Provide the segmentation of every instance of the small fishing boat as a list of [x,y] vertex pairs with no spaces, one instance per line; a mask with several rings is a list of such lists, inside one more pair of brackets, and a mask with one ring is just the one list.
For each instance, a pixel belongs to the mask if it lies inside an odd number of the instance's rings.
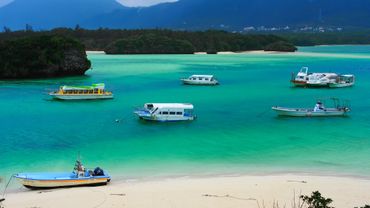
[[329,86],[331,88],[339,88],[350,87],[354,85],[355,83],[355,76],[353,75],[339,75],[334,83],[330,83]]
[[58,91],[49,93],[49,95],[53,97],[54,99],[65,100],[86,100],[107,99],[112,99],[113,97],[113,93],[105,90],[105,84],[101,83],[99,84],[94,84],[90,86],[61,86]]
[[73,187],[80,186],[92,186],[105,185],[110,182],[111,178],[107,172],[98,167],[92,170],[85,169],[80,160],[77,160],[75,167],[73,172],[51,173],[17,173],[14,177],[18,179],[22,185],[26,187],[31,189],[50,188]]
[[193,75],[187,78],[181,79],[182,82],[187,85],[218,85],[219,83],[214,77],[213,75]]
[[340,105],[340,100],[335,98],[332,98],[332,99],[334,103],[334,107],[330,108],[325,108],[322,102],[320,101],[317,102],[314,108],[294,108],[280,107],[276,106],[271,108],[280,116],[297,117],[327,117],[344,116],[348,114],[346,113],[350,112],[349,104]]
[[309,71],[308,67],[304,67],[295,75],[293,72],[292,75],[291,81],[295,86],[300,87],[328,87],[330,83],[335,83],[337,79],[338,75],[339,74],[333,73],[311,73],[307,72]]
[[148,103],[144,105],[144,107],[139,109],[133,112],[141,119],[142,119],[150,121],[158,121],[162,122],[173,121],[190,121],[195,119],[195,115],[193,113],[194,107],[192,104],[180,103]]

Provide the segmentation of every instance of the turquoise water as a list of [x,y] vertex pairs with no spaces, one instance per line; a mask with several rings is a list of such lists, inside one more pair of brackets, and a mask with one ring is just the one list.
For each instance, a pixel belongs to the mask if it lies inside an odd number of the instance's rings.
[[[0,82],[0,146],[0,176],[5,177],[13,173],[29,171],[56,171],[71,170],[78,151],[82,156],[83,161],[87,167],[100,166],[110,171],[114,178],[144,178],[156,176],[225,174],[245,173],[300,172],[366,176],[370,174],[370,46],[327,46],[300,48],[301,53],[293,54],[189,55],[89,55],[94,68],[83,77],[12,82]],[[195,122],[175,123],[150,123],[139,121],[133,114],[133,109],[147,102],[189,102],[194,104],[198,118]],[[328,118],[279,118],[270,110],[273,105],[304,107],[313,107],[316,98],[339,97],[351,100],[352,110],[350,117]],[[292,88],[289,82],[291,72],[299,70],[301,66],[309,66],[312,71],[335,71],[339,73],[354,73],[357,77],[356,87],[343,89],[302,89]],[[106,101],[64,102],[50,100],[46,93],[60,85],[69,84],[77,85],[104,82],[115,94],[115,99]],[[183,86],[178,79],[193,74],[215,74],[221,82],[221,86],[209,87]],[[121,119],[121,123],[116,123],[115,119]]]

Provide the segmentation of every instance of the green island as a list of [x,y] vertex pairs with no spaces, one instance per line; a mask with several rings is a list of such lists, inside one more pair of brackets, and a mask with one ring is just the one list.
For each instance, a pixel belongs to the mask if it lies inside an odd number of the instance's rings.
[[41,35],[37,36],[31,36],[8,40],[0,41],[0,79],[13,79],[36,78],[54,77],[67,76],[82,75],[91,67],[91,63],[87,58],[84,45],[74,39],[56,35]]

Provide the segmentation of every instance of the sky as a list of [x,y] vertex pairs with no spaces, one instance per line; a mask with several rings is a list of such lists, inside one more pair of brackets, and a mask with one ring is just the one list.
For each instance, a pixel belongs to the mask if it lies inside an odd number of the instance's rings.
[[[141,6],[149,6],[154,5],[159,3],[168,2],[174,2],[177,0],[116,0],[120,3],[126,6],[134,7]],[[0,7],[4,6],[9,3],[13,1],[14,0],[0,0]],[[44,0],[47,1],[49,0]]]
[[13,0],[0,0],[0,7],[1,7],[11,2]]

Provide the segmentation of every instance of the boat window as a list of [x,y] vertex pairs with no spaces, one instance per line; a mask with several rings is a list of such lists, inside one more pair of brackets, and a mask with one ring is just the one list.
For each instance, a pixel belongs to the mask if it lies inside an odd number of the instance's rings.
[[184,116],[187,116],[192,117],[193,115],[193,110],[191,109],[185,109],[184,112]]
[[155,106],[152,104],[148,104],[147,107],[149,109],[151,109]]
[[200,77],[199,80],[203,80],[204,79]]
[[176,115],[176,112],[170,112],[170,115]]
[[162,112],[163,115],[168,115],[168,112]]
[[206,78],[204,79],[207,81],[210,79]]
[[176,112],[176,115],[182,115],[182,112]]

